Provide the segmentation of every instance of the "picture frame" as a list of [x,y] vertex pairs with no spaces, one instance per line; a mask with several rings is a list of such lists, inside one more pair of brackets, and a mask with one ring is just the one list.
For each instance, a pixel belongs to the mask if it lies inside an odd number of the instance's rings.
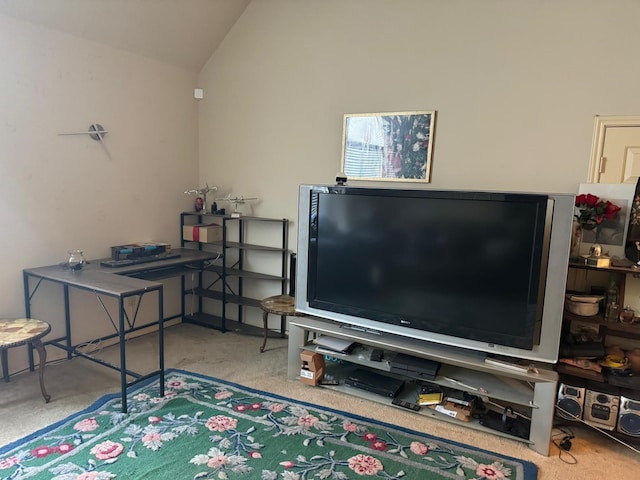
[[[578,194],[590,194],[598,196],[603,200],[608,200],[621,208],[615,219],[605,221],[602,225],[604,232],[600,236],[598,243],[602,245],[604,254],[613,257],[625,258],[625,246],[628,229],[631,207],[635,194],[636,184],[617,184],[587,183],[579,185]],[[580,254],[588,254],[590,247],[597,240],[594,231],[583,230],[582,242],[580,246]]]
[[435,111],[410,111],[402,112],[346,114],[343,120],[341,172],[350,180],[421,182],[430,183],[435,117]]

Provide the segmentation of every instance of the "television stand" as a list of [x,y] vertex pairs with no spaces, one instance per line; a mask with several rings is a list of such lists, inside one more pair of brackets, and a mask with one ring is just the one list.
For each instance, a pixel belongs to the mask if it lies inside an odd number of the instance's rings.
[[[522,370],[493,364],[485,361],[485,356],[472,351],[444,346],[410,338],[386,333],[380,334],[342,328],[340,323],[314,317],[297,317],[289,322],[288,377],[292,381],[299,378],[301,365],[300,354],[302,350],[315,350],[315,345],[309,341],[309,334],[330,336],[355,342],[360,346],[349,353],[334,353],[327,362],[326,374],[338,380],[338,385],[322,385],[321,388],[329,388],[387,405],[403,408],[392,403],[393,399],[345,385],[343,381],[354,368],[365,368],[392,376],[390,362],[370,360],[370,354],[373,349],[382,349],[385,361],[400,353],[441,362],[437,377],[429,382],[448,389],[461,391],[480,396],[490,404],[510,407],[531,419],[531,423],[528,439],[481,425],[477,420],[463,421],[424,406],[415,414],[454,423],[458,425],[527,443],[531,449],[545,456],[549,455],[558,378],[556,372],[543,368]],[[415,389],[404,389],[397,398],[404,401],[415,402]],[[405,385],[416,385],[407,378]]]
[[530,372],[531,367],[526,366],[517,364],[512,362],[500,360],[494,358],[488,357],[484,359],[485,364],[495,366],[499,368],[524,373]]
[[367,328],[362,327],[357,325],[349,324],[340,324],[340,327],[346,330],[350,330],[358,332],[362,332],[372,334],[379,335],[383,335],[381,334],[383,333],[378,330]]

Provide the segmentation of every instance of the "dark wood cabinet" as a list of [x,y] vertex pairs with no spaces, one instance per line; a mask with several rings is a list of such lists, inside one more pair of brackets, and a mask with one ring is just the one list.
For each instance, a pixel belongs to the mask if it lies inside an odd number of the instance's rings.
[[[631,370],[630,362],[611,368],[606,356],[612,354],[624,358],[635,348],[640,347],[640,322],[636,316],[634,323],[626,324],[618,320],[608,321],[605,317],[606,297],[598,312],[592,316],[580,316],[565,309],[563,316],[563,334],[557,371],[559,375],[560,385],[558,394],[556,415],[561,422],[577,423],[581,421],[593,427],[606,431],[625,443],[637,445],[640,440],[640,372]],[[614,284],[618,291],[619,305],[622,310],[631,293],[629,278],[640,276],[640,268],[612,267],[599,268],[570,262],[567,280],[567,293],[592,294],[607,290],[609,285]],[[574,417],[559,408],[567,408],[573,413]]]
[[[597,315],[589,316],[583,316],[572,313],[565,309],[564,314],[562,347],[560,358],[564,350],[571,352],[572,340],[579,346],[580,339],[575,338],[577,330],[581,328],[585,330],[587,336],[593,336],[593,344],[601,344],[605,353],[607,349],[621,342],[623,343],[622,349],[627,351],[634,347],[640,347],[640,318],[631,324],[624,324],[619,321],[607,321],[605,317],[606,297]],[[601,290],[606,292],[608,285],[613,282],[617,288],[620,308],[624,306],[628,276],[640,276],[640,269],[620,267],[613,267],[599,268],[570,262],[567,283],[567,292],[590,294]],[[621,375],[611,375],[606,371],[597,376],[591,370],[584,371],[574,368],[568,368],[561,361],[558,365],[558,372],[573,377],[578,377],[590,380],[597,378],[604,384],[612,383],[617,384],[621,383],[618,378],[613,379],[613,383],[608,381],[610,377],[618,377]],[[640,396],[640,374],[636,385]],[[634,381],[623,382],[627,385],[633,385]],[[598,362],[601,358],[594,358]]]

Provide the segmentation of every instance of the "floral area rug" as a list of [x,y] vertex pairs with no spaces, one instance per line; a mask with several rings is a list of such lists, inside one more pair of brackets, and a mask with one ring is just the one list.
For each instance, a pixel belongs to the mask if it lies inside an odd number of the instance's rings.
[[128,397],[129,413],[121,414],[119,394],[105,396],[83,411],[10,445],[0,448],[0,479],[102,480],[113,479],[259,479],[264,480],[343,479],[490,479],[535,480],[538,471],[534,464],[351,414],[300,402],[197,374],[169,369],[166,376],[166,395],[160,398],[157,380],[131,387]]

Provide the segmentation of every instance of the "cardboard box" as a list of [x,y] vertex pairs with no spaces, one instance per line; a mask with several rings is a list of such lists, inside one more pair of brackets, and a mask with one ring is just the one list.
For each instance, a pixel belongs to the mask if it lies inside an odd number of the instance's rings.
[[306,350],[300,353],[301,362],[300,381],[307,384],[315,386],[321,381],[324,376],[325,364],[323,356],[319,353]]
[[439,412],[462,421],[468,422],[471,420],[472,410],[472,406],[470,405],[467,406],[446,400],[444,404],[431,405],[427,406]]
[[222,226],[215,224],[199,224],[195,225],[183,225],[183,240],[209,243],[223,240],[222,239]]

